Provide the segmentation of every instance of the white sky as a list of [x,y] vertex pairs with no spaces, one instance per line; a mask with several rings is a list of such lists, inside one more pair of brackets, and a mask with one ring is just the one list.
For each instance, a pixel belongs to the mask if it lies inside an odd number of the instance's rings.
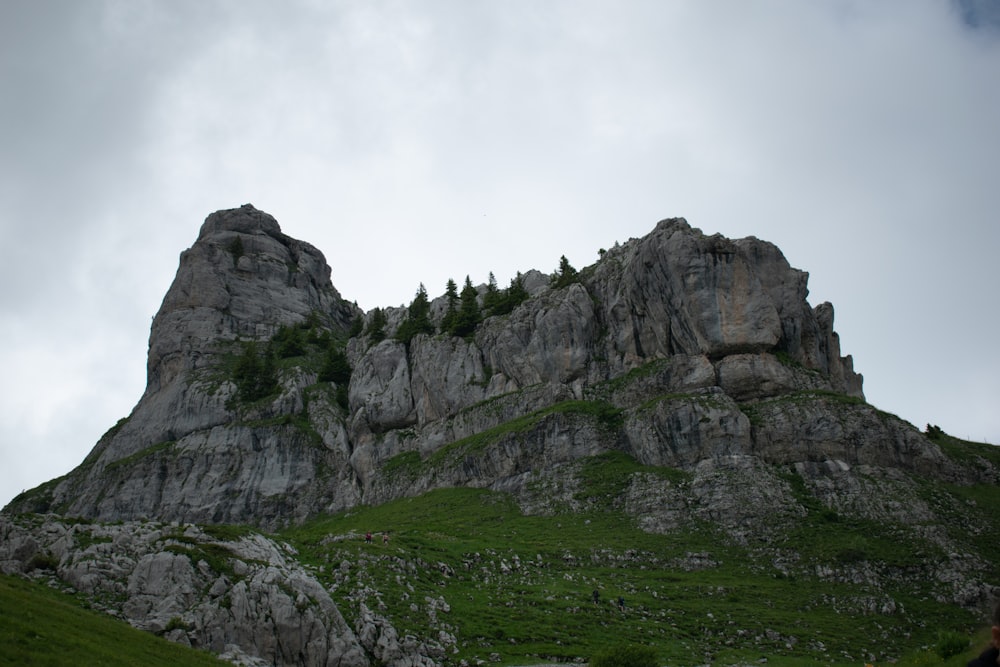
[[483,283],[492,270],[503,287],[517,270],[553,270],[564,253],[578,269],[596,261],[598,249],[648,233],[662,217],[683,216],[707,233],[759,237],[777,244],[793,266],[810,272],[810,303],[833,302],[843,351],[853,356],[870,403],[922,427],[930,422],[957,436],[1000,444],[1000,394],[996,255],[1000,233],[1000,0],[615,0],[401,1],[1,0],[0,5],[0,417],[0,502],[76,467],[104,431],[130,412],[143,391],[149,326],[186,250],[209,212],[249,202],[275,216],[285,232],[324,251],[340,294],[366,308],[408,304],[421,281],[437,297],[449,278]]

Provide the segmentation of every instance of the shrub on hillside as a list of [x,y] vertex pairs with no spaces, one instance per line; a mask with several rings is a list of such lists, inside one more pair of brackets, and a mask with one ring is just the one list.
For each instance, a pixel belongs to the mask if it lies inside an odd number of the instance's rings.
[[58,569],[59,560],[49,552],[38,552],[32,556],[26,565],[26,571],[31,572],[38,570],[48,570],[54,572]]
[[938,633],[937,640],[934,647],[936,653],[943,659],[948,659],[963,652],[968,648],[970,643],[967,636],[953,632],[943,631]]

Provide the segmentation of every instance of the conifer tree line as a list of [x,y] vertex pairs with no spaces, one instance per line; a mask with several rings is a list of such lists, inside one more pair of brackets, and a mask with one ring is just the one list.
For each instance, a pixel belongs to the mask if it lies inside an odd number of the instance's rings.
[[[467,275],[460,292],[455,280],[449,278],[445,287],[445,311],[438,328],[430,319],[430,301],[425,287],[422,282],[407,310],[407,317],[399,327],[394,338],[408,344],[414,336],[422,333],[431,334],[440,333],[460,337],[469,337],[486,317],[508,314],[529,297],[523,283],[523,276],[519,271],[506,289],[499,289],[494,273],[490,272],[486,290],[480,303],[478,291],[472,283],[471,278]],[[376,342],[384,337],[384,313],[373,311],[367,328],[370,342]],[[381,334],[377,327],[372,327],[373,323],[381,325]]]
[[[293,325],[282,325],[265,344],[247,340],[242,343],[230,369],[237,388],[235,399],[241,402],[252,402],[275,394],[279,389],[278,364],[281,360],[307,356],[316,359],[317,381],[333,383],[337,386],[337,401],[346,407],[346,390],[352,371],[345,352],[343,339],[337,339],[322,325],[319,314],[314,313],[304,321]],[[437,333],[466,338],[472,336],[480,323],[488,317],[507,315],[528,298],[523,276],[519,271],[504,290],[499,288],[494,274],[490,272],[482,300],[467,274],[460,292],[454,279],[448,279],[445,288],[445,311],[438,326],[431,320],[431,303],[425,286],[422,282],[393,338],[407,344],[418,334],[433,335]],[[388,323],[385,311],[375,307],[366,321],[361,314],[355,318],[348,333],[349,337],[366,336],[371,345],[384,340]],[[566,257],[562,256],[558,267],[551,277],[551,287],[558,289],[580,280],[579,273],[571,266]],[[241,249],[235,248],[234,258]]]
[[[479,324],[488,317],[507,315],[528,298],[523,276],[519,271],[505,289],[500,289],[491,270],[481,304],[478,291],[467,274],[460,292],[456,282],[449,277],[445,287],[446,309],[439,326],[435,326],[430,317],[430,300],[425,286],[422,282],[407,310],[407,316],[397,329],[393,338],[407,344],[417,335],[422,333],[432,335],[438,333],[466,338],[471,336]],[[354,322],[349,336],[354,337],[364,333],[372,344],[385,340],[387,323],[384,311],[376,307],[371,313],[366,327],[361,316]],[[558,267],[551,277],[552,288],[558,289],[580,280],[579,274],[563,254]]]

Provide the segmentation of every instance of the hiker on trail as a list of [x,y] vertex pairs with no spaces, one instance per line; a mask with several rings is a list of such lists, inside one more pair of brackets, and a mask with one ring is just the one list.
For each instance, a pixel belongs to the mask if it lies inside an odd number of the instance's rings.
[[370,544],[371,542],[372,544],[372,534],[369,530],[366,534],[365,538],[365,542]]
[[388,545],[389,541],[389,535],[387,531],[383,533],[382,539],[383,545]]
[[619,596],[617,601],[620,611],[624,612],[625,610],[626,605],[625,604],[625,600],[623,596]]
[[594,605],[598,605],[600,596],[598,589],[594,589],[592,593],[592,597]]
[[967,663],[967,667],[991,667],[989,666],[1000,664],[1000,603],[995,608],[992,616],[991,639],[990,645],[976,658]]

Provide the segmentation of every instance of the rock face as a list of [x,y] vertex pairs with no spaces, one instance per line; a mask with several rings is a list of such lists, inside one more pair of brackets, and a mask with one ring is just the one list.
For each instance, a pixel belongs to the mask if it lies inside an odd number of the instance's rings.
[[[56,487],[53,497],[75,516],[180,519],[212,523],[252,521],[267,524],[303,517],[325,507],[350,505],[357,500],[350,484],[333,487],[317,483],[317,471],[324,466],[345,466],[348,444],[337,423],[323,429],[324,440],[318,446],[313,436],[283,424],[248,426],[248,422],[304,411],[302,388],[316,378],[296,371],[281,377],[286,390],[278,400],[255,411],[236,412],[231,405],[236,386],[220,372],[220,365],[238,349],[238,341],[268,340],[280,327],[312,318],[333,332],[344,334],[357,309],[344,301],[330,282],[330,269],[321,253],[311,245],[285,236],[272,217],[247,205],[238,209],[216,212],[207,218],[194,245],[181,254],[177,275],[153,321],[149,344],[146,390],[130,416],[106,433],[81,466]],[[320,400],[309,407],[317,422],[329,421],[327,405]]]
[[[412,496],[440,487],[469,486],[509,492],[529,514],[578,506],[576,469],[589,457],[620,451],[641,464],[682,470],[692,480],[682,488],[656,475],[636,473],[616,506],[650,532],[668,532],[692,517],[718,523],[735,542],[765,539],[777,520],[804,512],[795,494],[807,493],[841,515],[920,526],[932,519],[909,475],[958,483],[999,474],[956,464],[914,427],[867,404],[850,356],[842,356],[831,304],[808,305],[807,274],[791,267],[776,247],[762,240],[707,236],[681,219],[662,220],[647,236],[616,245],[579,274],[548,276],[532,270],[519,278],[520,297],[499,309],[495,287],[480,286],[471,306],[486,314],[461,336],[448,333],[453,304],[446,295],[428,302],[423,323],[415,306],[363,312],[343,299],[330,282],[330,269],[318,249],[284,235],[272,217],[248,205],[208,216],[193,246],[181,254],[179,270],[151,327],[147,388],[131,414],[109,430],[75,471],[16,498],[0,517],[0,564],[5,572],[24,571],[39,552],[54,560],[59,580],[97,599],[117,600],[109,609],[142,627],[248,664],[424,666],[438,664],[443,646],[398,636],[391,623],[362,602],[352,630],[312,574],[296,564],[282,546],[258,535],[222,540],[191,524],[247,524],[270,530],[322,513]],[[14,516],[32,512],[81,517],[84,523],[55,518],[29,525]],[[954,599],[972,605],[982,588],[966,586]]]
[[[208,216],[194,245],[182,254],[177,275],[154,320],[150,336],[147,389],[130,416],[107,433],[77,470],[15,500],[11,510],[52,510],[93,519],[244,523],[273,528],[323,512],[419,493],[438,486],[473,485],[519,492],[530,478],[543,477],[563,463],[611,449],[625,450],[641,463],[690,469],[706,460],[737,456],[786,465],[831,461],[948,475],[948,466],[938,449],[910,426],[863,403],[862,381],[833,331],[833,306],[807,304],[807,274],[790,266],[775,245],[753,238],[734,240],[704,234],[681,219],[663,220],[648,236],[617,245],[563,286],[534,271],[523,278],[528,297],[506,314],[486,318],[466,337],[439,333],[448,308],[444,295],[430,303],[431,323],[438,332],[397,340],[393,335],[409,315],[404,307],[363,313],[342,299],[330,282],[330,269],[318,249],[284,235],[274,218],[248,205]],[[290,330],[344,351],[351,372],[331,381],[303,349],[278,365],[272,390],[244,401],[236,366],[252,342],[264,349]],[[463,439],[574,400],[604,406],[620,415],[611,428],[576,410],[556,410],[526,432],[511,432],[472,454],[460,447]],[[377,315],[385,321],[383,336],[371,334]],[[480,287],[479,306],[486,306],[487,289]],[[355,318],[368,328],[349,332]],[[425,465],[433,454],[446,465]]]
[[50,518],[40,525],[24,525],[0,515],[0,573],[17,574],[35,569],[32,559],[42,553],[61,582],[138,628],[165,636],[171,640],[219,654],[241,665],[302,665],[316,667],[366,667],[370,664],[367,651],[315,577],[295,562],[291,548],[255,534],[228,540],[216,538],[191,525],[132,522],[116,525],[77,523]]

